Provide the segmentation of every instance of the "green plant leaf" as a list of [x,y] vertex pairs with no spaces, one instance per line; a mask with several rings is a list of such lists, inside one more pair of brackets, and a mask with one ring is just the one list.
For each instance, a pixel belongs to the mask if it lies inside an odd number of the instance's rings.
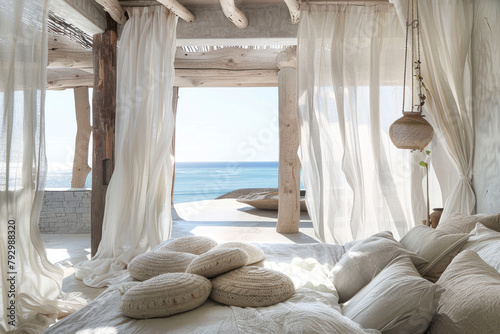
[[423,167],[428,167],[428,164],[423,161],[421,161],[420,160],[419,165]]
[[425,151],[426,155],[430,155],[431,151],[427,150]]

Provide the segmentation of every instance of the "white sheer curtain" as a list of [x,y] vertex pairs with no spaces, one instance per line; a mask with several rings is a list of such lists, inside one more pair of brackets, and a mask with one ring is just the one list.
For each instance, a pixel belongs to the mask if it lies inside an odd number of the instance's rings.
[[[459,175],[459,179],[451,191],[444,205],[444,211],[441,219],[454,212],[472,213],[475,206],[475,195],[471,185],[474,147],[474,132],[471,102],[471,61],[470,56],[473,19],[473,0],[421,0],[418,2],[420,13],[420,26],[422,61],[422,73],[427,94],[427,104],[424,108],[440,142]],[[394,4],[401,22],[405,22],[408,5],[407,0],[391,0]]]
[[108,285],[119,279],[128,263],[136,256],[155,246],[170,236],[172,220],[171,215],[171,194],[173,163],[170,148],[174,127],[174,115],[172,109],[172,103],[174,72],[175,42],[177,17],[162,6],[134,8],[129,10],[129,19],[125,25],[118,46],[118,78],[116,124],[115,169],[107,191],[102,238],[98,251],[92,260],[81,263],[76,266],[77,278],[84,279],[84,283],[90,286],[99,287]]
[[61,290],[63,271],[49,262],[38,228],[38,222],[42,201],[46,170],[44,131],[44,113],[47,55],[47,42],[46,25],[48,0],[0,0],[0,255],[0,330],[3,334],[8,330],[17,330],[24,333],[38,333],[47,325],[59,316],[70,313],[82,305],[77,301],[65,300],[67,296]]
[[406,233],[418,219],[425,219],[425,204],[422,191],[423,170],[417,166],[421,156],[412,154],[407,150],[396,150],[388,135],[388,129],[392,122],[401,116],[404,52],[405,37],[401,29],[394,7],[390,4],[366,6],[350,5],[329,5],[312,4],[303,6],[298,37],[298,76],[299,120],[301,132],[301,158],[307,205],[317,236],[323,241],[341,244],[354,239],[362,238],[382,230],[391,230],[397,238]]

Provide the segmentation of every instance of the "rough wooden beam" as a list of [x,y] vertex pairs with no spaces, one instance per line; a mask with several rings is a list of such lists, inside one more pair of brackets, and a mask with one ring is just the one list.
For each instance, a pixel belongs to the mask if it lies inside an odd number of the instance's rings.
[[64,18],[67,22],[79,28],[86,33],[90,35],[99,34],[105,30],[106,26],[105,12],[98,4],[93,1],[87,0],[51,0],[50,2],[49,9],[57,15]]
[[94,75],[83,69],[61,69],[57,68],[55,69],[48,69],[47,74],[47,89],[61,89],[79,87],[84,86],[89,87],[93,86],[94,79]]
[[75,110],[77,127],[77,131],[75,143],[75,149],[71,185],[72,188],[84,188],[87,177],[91,169],[88,165],[88,157],[90,136],[92,131],[92,128],[90,124],[90,108],[88,91],[88,87],[79,87],[74,89],[75,106]]
[[176,69],[176,76],[174,81],[174,85],[180,87],[273,87],[278,85],[278,71],[274,70],[244,70],[240,71],[222,70],[204,70]]
[[48,61],[47,68],[75,68],[79,69],[84,68],[93,68],[92,51],[49,51],[48,56]]
[[104,34],[95,35],[93,40],[94,70],[95,75],[94,79],[93,98],[93,155],[91,209],[91,256],[95,255],[99,245],[102,235],[102,226],[104,213],[106,192],[114,167],[114,149],[115,127],[117,73],[116,72],[117,41],[116,24],[108,18],[107,30]]
[[223,12],[228,19],[237,27],[241,29],[245,29],[248,25],[248,20],[244,13],[236,7],[234,0],[220,0],[220,2]]
[[298,1],[296,0],[284,0],[284,1],[288,8],[290,13],[291,18],[291,22],[294,24],[296,24],[299,22],[300,18],[300,5]]
[[109,13],[110,16],[119,24],[124,24],[127,20],[125,13],[123,9],[119,3],[118,0],[94,0],[98,3],[103,6],[104,10]]
[[226,19],[224,14],[219,8],[213,7],[196,7],[190,8],[196,17],[196,21],[190,24],[180,21],[177,28],[177,46],[205,46],[210,45],[214,46],[219,45],[223,46],[248,45],[296,45],[297,26],[291,23],[289,11],[284,2],[279,4],[238,6],[248,19],[249,23],[247,29],[240,29]]
[[195,15],[192,13],[177,1],[175,0],[157,0],[160,4],[164,5],[168,10],[172,12],[187,23],[193,22],[195,19]]
[[176,69],[209,69],[252,70],[277,70],[276,61],[277,55],[284,49],[246,49],[234,47],[232,48],[225,48],[207,52],[186,52],[181,48],[177,48],[174,65]]
[[300,219],[300,161],[297,153],[300,141],[297,116],[297,98],[296,94],[297,82],[296,57],[296,47],[291,47],[280,53],[277,59],[277,64],[280,69],[278,78],[279,84],[279,197],[279,201],[277,225],[277,232],[282,233],[296,233],[299,231]]

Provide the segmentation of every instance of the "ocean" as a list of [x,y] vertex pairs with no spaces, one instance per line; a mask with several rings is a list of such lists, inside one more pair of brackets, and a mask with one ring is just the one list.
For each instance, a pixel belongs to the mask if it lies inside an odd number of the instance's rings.
[[[176,162],[174,193],[174,203],[181,203],[214,199],[222,195],[237,189],[250,188],[278,188],[278,162]],[[49,171],[47,176],[46,185],[46,189],[66,189],[71,187],[71,170],[61,170],[57,171]],[[91,175],[89,174],[86,183],[86,188],[91,188]]]

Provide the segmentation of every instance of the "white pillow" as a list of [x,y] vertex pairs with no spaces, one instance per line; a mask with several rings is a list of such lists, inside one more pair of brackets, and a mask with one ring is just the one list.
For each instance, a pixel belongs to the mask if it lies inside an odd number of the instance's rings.
[[207,299],[211,290],[211,283],[207,278],[197,275],[182,273],[167,273],[152,278],[138,284],[126,291],[122,298],[120,308],[126,316],[137,319],[142,319],[158,317],[164,317],[193,309],[203,304]]
[[156,250],[164,251],[168,251],[183,252],[198,255],[202,254],[208,251],[217,245],[216,241],[208,237],[202,236],[188,236],[176,239],[173,239]]
[[477,223],[475,229],[470,232],[470,237],[468,241],[464,244],[463,250],[472,250],[476,252],[484,261],[493,267],[500,272],[500,232],[495,231],[490,229],[486,227],[481,223]]
[[466,250],[456,256],[436,284],[444,289],[433,320],[426,334],[466,334],[499,333],[500,327],[500,273],[482,260],[474,251]]
[[470,236],[466,233],[458,234],[452,234],[423,225],[418,225],[413,228],[402,238],[400,242],[403,247],[418,254],[430,263],[421,270],[418,268],[422,276],[433,282],[436,282],[449,264],[462,248]]
[[402,247],[393,237],[391,232],[387,231],[378,233],[361,241],[349,249],[331,271],[332,281],[339,295],[339,303],[345,302],[351,298],[366,285],[383,269],[394,259],[401,255],[405,255],[409,256],[417,268],[422,268],[428,263],[425,259],[414,253]]
[[249,243],[241,242],[233,241],[235,242],[226,242],[215,247],[212,250],[224,248],[238,248],[244,250],[248,255],[248,260],[247,265],[253,264],[260,261],[264,259],[264,254],[262,250],[258,247]]
[[245,265],[248,260],[248,255],[244,250],[236,248],[230,248],[226,249],[222,248],[220,249],[212,250],[197,257],[190,263],[186,270],[187,273],[195,274],[210,278],[214,277]]
[[365,287],[351,299],[342,305],[343,314],[365,328],[377,329],[386,334],[393,334],[410,333],[415,334],[424,333],[432,319],[436,309],[441,290],[436,291],[436,285],[421,277],[407,256],[402,256],[394,260],[383,270]]

